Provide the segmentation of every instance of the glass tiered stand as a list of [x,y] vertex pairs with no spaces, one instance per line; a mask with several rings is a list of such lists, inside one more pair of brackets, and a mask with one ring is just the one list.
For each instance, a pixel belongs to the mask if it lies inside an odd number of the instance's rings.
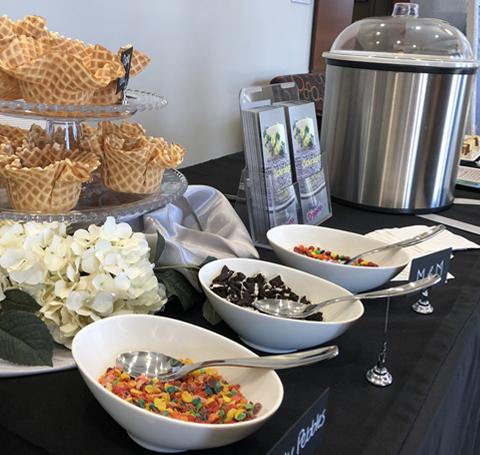
[[[160,189],[152,194],[140,194],[120,193],[110,190],[103,185],[98,174],[94,174],[93,180],[83,186],[78,205],[72,210],[67,212],[53,213],[18,211],[12,208],[5,189],[0,189],[0,219],[7,219],[15,221],[37,221],[42,222],[61,221],[70,224],[80,224],[101,223],[109,216],[113,216],[118,220],[128,221],[133,220],[150,211],[161,208],[174,201],[184,193],[188,184],[186,178],[176,169],[166,169]],[[97,122],[103,120],[122,120],[142,111],[161,109],[167,105],[166,98],[157,94],[136,90],[126,90],[123,103],[111,105],[54,105],[31,103],[20,100],[9,101],[0,99],[0,114],[11,116],[45,121],[48,133],[52,135],[59,127],[63,131],[66,147],[73,150],[82,136],[82,122]]]

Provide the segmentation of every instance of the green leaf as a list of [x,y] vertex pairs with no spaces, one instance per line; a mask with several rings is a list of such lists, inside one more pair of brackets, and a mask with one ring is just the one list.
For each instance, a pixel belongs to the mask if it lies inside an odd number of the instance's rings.
[[35,300],[32,296],[25,292],[17,289],[6,290],[5,293],[6,298],[0,303],[1,309],[5,311],[9,310],[13,310],[24,311],[34,313],[38,311],[41,307]]
[[184,311],[186,311],[192,307],[203,299],[203,294],[197,292],[185,277],[178,271],[171,269],[169,270],[164,270],[157,273],[158,279],[163,282],[166,288],[168,298],[177,298],[179,301]]
[[200,268],[205,265],[213,261],[217,260],[218,259],[212,256],[207,256],[204,260],[199,266],[199,268]]
[[160,258],[164,251],[166,245],[166,241],[164,237],[157,230],[157,240],[155,250],[154,260],[154,264],[158,264],[158,262]]
[[53,346],[54,346],[52,337],[46,325],[37,316],[25,311],[10,310],[0,314],[0,358],[17,364],[33,366],[38,365],[45,365],[52,366]]

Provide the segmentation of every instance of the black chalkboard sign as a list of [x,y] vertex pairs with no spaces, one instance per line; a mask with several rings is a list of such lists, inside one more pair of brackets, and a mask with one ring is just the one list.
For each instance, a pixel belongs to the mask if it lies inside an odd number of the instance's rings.
[[122,52],[120,56],[121,62],[124,67],[125,71],[125,75],[122,77],[117,79],[117,88],[116,93],[123,92],[126,88],[128,84],[132,58],[133,54],[133,45],[125,48]]
[[318,453],[322,440],[327,417],[327,406],[329,389],[326,389],[322,394],[311,406],[294,424],[274,446],[266,455],[312,455]]
[[415,281],[436,274],[441,275],[441,280],[438,284],[446,283],[452,248],[446,249],[419,257],[412,260],[409,281]]

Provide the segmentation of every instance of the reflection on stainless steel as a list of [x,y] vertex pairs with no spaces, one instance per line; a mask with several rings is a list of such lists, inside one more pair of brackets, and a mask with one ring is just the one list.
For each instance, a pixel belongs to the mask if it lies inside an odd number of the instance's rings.
[[[297,319],[301,319],[306,318],[320,312],[324,308],[333,304],[344,302],[353,302],[360,300],[388,298],[410,294],[426,288],[430,288],[441,280],[441,275],[434,274],[426,278],[389,288],[352,295],[342,296],[326,300],[317,304],[304,304],[300,302],[283,299],[263,299],[254,301],[253,303],[256,309],[265,313],[275,316]],[[333,320],[331,315],[329,320]]]
[[163,381],[170,381],[179,379],[196,370],[213,366],[234,366],[254,368],[279,369],[285,369],[309,365],[318,362],[336,357],[339,352],[337,345],[322,347],[291,354],[257,357],[229,359],[206,360],[200,362],[185,364],[181,361],[175,358],[159,352],[143,351],[132,351],[119,354],[116,359],[116,366],[133,376],[144,375],[148,377],[155,377]]
[[327,64],[325,102],[321,144],[328,157],[332,195],[342,200],[371,207],[406,211],[435,209],[444,207],[452,203],[460,148],[463,136],[470,92],[474,78],[473,74],[441,74],[357,68]]

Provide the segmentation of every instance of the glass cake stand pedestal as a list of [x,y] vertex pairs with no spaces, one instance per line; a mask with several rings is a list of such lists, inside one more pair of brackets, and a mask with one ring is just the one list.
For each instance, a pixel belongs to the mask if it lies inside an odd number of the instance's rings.
[[[160,188],[153,194],[118,193],[107,188],[103,185],[98,173],[94,174],[92,182],[83,185],[79,201],[75,208],[67,212],[51,213],[17,210],[11,207],[6,189],[0,189],[0,220],[49,222],[59,221],[77,225],[98,224],[103,222],[109,216],[113,216],[119,221],[131,221],[151,211],[162,208],[183,195],[187,188],[188,182],[181,172],[174,169],[165,169]],[[112,105],[55,105],[26,102],[22,100],[0,100],[0,114],[16,117],[45,121],[48,134],[52,137],[60,129],[65,140],[65,144],[68,149],[75,149],[81,139],[83,122],[96,122],[106,120],[121,120],[131,117],[138,112],[161,109],[167,105],[166,97],[141,90],[126,90],[123,102]]]

